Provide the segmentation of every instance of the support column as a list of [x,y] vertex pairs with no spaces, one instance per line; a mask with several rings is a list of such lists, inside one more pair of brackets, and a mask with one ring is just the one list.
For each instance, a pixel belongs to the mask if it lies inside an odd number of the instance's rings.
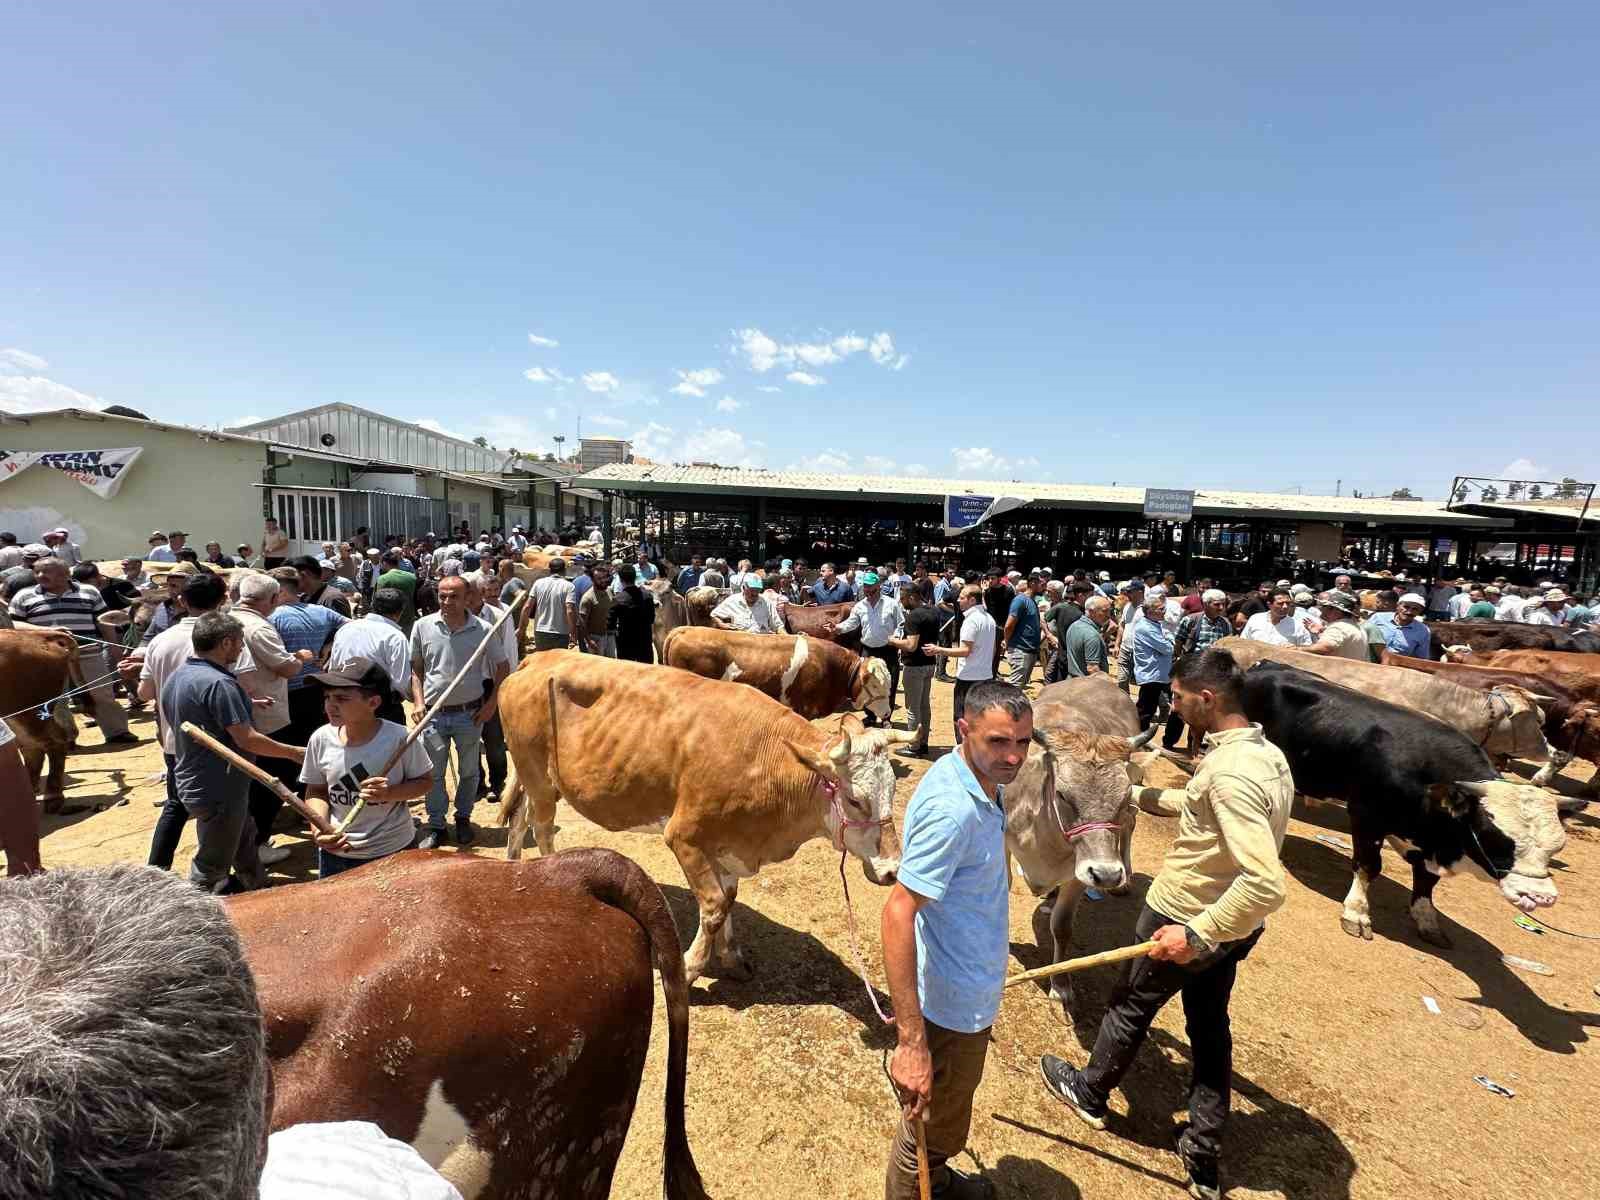
[[766,496],[756,496],[753,513],[755,526],[752,543],[754,547],[753,564],[758,567],[765,563],[767,556],[766,507]]
[[1193,581],[1193,559],[1194,527],[1195,523],[1192,519],[1182,524],[1180,532],[1180,551],[1181,559],[1179,571],[1179,578],[1185,586]]
[[605,561],[609,564],[613,557],[613,507],[614,503],[612,494],[608,491],[603,494],[601,523],[603,544],[603,554]]

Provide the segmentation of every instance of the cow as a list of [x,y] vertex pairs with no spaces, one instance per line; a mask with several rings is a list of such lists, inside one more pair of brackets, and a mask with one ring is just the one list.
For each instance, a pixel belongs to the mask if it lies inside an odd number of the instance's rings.
[[658,662],[665,662],[665,641],[672,630],[684,626],[713,627],[709,614],[724,593],[715,588],[705,587],[692,588],[687,595],[677,592],[668,578],[663,576],[648,582],[647,587],[656,605],[652,631],[652,636]]
[[430,851],[405,851],[326,880],[238,895],[225,902],[242,940],[262,1004],[274,1082],[273,1129],[306,1122],[369,1121],[416,1149],[466,1196],[486,1200],[538,1197],[607,1197],[629,1126],[650,1041],[654,969],[661,973],[668,1031],[663,1179],[667,1200],[706,1200],[684,1127],[688,997],[673,918],[656,884],[633,861],[608,850],[582,848],[525,864]]
[[[76,746],[76,728],[68,701],[56,699],[68,690],[70,673],[79,656],[73,636],[61,631],[0,630],[0,711],[17,737],[18,748],[45,813],[57,814],[63,811],[66,757]],[[42,791],[39,784],[47,761],[48,770]]]
[[806,635],[835,643],[849,649],[860,648],[860,629],[841,632],[830,629],[829,625],[835,625],[846,617],[854,606],[854,602],[843,602],[838,604],[800,606],[790,605],[784,609],[783,618],[786,631],[794,635]]
[[691,983],[712,965],[739,978],[753,974],[733,940],[730,915],[741,879],[753,877],[764,864],[786,861],[811,838],[823,837],[860,859],[869,882],[890,885],[898,870],[899,846],[891,820],[895,778],[887,747],[916,737],[912,732],[880,728],[865,731],[856,717],[844,717],[836,740],[771,698],[752,689],[683,671],[591,655],[545,654],[528,659],[500,688],[499,711],[513,767],[503,794],[502,821],[510,827],[506,856],[519,858],[530,827],[541,854],[552,853],[556,802],[563,798],[582,815],[611,831],[660,829],[698,901],[701,925],[684,963]]
[[1439,876],[1466,871],[1494,879],[1507,901],[1524,912],[1556,903],[1557,890],[1550,877],[1549,861],[1566,843],[1553,798],[1544,789],[1500,779],[1482,746],[1433,718],[1270,659],[1243,671],[1244,712],[1285,755],[1299,793],[1347,803],[1351,830],[1353,878],[1341,915],[1341,926],[1349,935],[1372,940],[1368,888],[1381,873],[1381,846],[1387,837],[1413,868],[1411,915],[1420,937],[1434,945],[1449,946],[1431,897]]
[[[1031,753],[1013,782],[1004,789],[1007,852],[1014,857],[1030,890],[1038,897],[1059,888],[1051,914],[1052,962],[1068,956],[1075,908],[1086,887],[1122,893],[1132,879],[1131,844],[1137,811],[1130,802],[1130,785],[1139,782],[1143,772],[1129,757],[1154,738],[1156,726],[1141,734],[1135,706],[1124,691],[1102,673],[1053,683],[1042,689],[1033,705],[1034,735],[1040,752]],[[1050,992],[1070,1015],[1073,994],[1070,975],[1055,976]]]
[[1541,729],[1545,718],[1533,696],[1521,687],[1505,686],[1483,693],[1446,680],[1381,665],[1330,656],[1311,655],[1291,648],[1229,638],[1216,643],[1229,651],[1240,666],[1247,668],[1262,660],[1273,660],[1304,670],[1369,695],[1427,714],[1467,735],[1490,754],[1544,761],[1550,754]]
[[1515,649],[1530,649],[1565,652],[1600,653],[1600,635],[1584,631],[1574,632],[1555,626],[1531,625],[1515,622],[1486,621],[1430,622],[1431,656],[1440,659],[1449,648],[1463,645],[1478,653]]
[[881,658],[865,658],[834,644],[811,637],[747,633],[711,628],[679,627],[666,637],[664,663],[703,676],[752,686],[810,720],[841,711],[866,710],[885,723],[889,718],[889,673]]

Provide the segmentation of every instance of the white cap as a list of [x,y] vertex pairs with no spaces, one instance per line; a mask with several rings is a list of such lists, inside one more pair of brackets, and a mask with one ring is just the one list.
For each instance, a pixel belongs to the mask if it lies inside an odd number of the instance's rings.
[[1426,601],[1422,596],[1415,593],[1406,593],[1399,598],[1398,604],[1411,604],[1424,609],[1426,608]]

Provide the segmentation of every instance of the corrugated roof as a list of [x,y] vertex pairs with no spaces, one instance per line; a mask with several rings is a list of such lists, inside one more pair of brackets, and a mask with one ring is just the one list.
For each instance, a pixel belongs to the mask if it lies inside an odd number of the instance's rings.
[[[1145,488],[1136,487],[857,475],[733,468],[611,463],[583,475],[578,481],[591,487],[640,492],[699,492],[731,495],[790,494],[837,499],[880,499],[941,504],[945,494],[1017,495],[1049,507],[1142,513]],[[1217,519],[1262,517],[1338,521],[1359,520],[1395,523],[1496,527],[1506,522],[1445,508],[1437,502],[1195,489],[1195,514]]]

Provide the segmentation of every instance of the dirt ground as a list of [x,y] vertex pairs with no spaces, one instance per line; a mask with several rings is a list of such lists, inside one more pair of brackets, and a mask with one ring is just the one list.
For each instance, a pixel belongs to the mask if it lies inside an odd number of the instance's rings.
[[[1240,973],[1233,1004],[1236,1090],[1225,1177],[1233,1195],[1305,1198],[1540,1195],[1541,1200],[1592,1200],[1600,1188],[1592,1153],[1600,1101],[1600,941],[1522,931],[1492,886],[1463,878],[1444,882],[1436,897],[1454,950],[1437,951],[1414,936],[1406,910],[1410,871],[1391,853],[1371,895],[1376,941],[1344,936],[1337,917],[1350,878],[1345,853],[1317,839],[1348,835],[1342,808],[1297,808],[1284,851],[1290,898]],[[836,856],[820,839],[742,887],[734,927],[758,971],[753,982],[703,981],[693,989],[687,1119],[690,1140],[712,1197],[777,1196],[794,1187],[825,1197],[881,1196],[883,1163],[896,1114],[880,1061],[893,1039],[874,1015],[852,963]],[[1184,1180],[1170,1143],[1187,1085],[1188,1051],[1179,1002],[1168,1005],[1113,1105],[1110,1128],[1091,1132],[1040,1087],[1036,1058],[1045,1051],[1084,1061],[1116,968],[1079,976],[1081,1007],[1071,1025],[1038,984],[1007,991],[976,1107],[967,1165],[987,1169],[1004,1198],[1123,1200],[1176,1195]],[[162,793],[156,744],[102,750],[91,728],[70,765],[68,803],[85,811],[45,819],[46,866],[144,860]],[[1141,896],[1169,844],[1173,822],[1141,814],[1134,844],[1134,894],[1082,907],[1076,925],[1077,953],[1129,943]],[[659,1197],[664,1016],[658,991],[651,1054],[614,1195]],[[1580,814],[1559,865],[1560,904],[1542,914],[1559,927],[1600,939],[1600,818]],[[687,945],[697,917],[677,864],[656,835],[606,833],[562,806],[557,846],[605,845],[635,858],[663,886]],[[1011,931],[1016,969],[1039,965],[1048,923],[1018,877],[1012,896]],[[847,867],[871,978],[882,987],[877,927],[885,892],[866,883],[854,860]],[[294,833],[278,835],[295,853],[274,872],[281,884],[313,878],[311,846]],[[478,805],[479,854],[502,855],[505,839],[493,805]],[[950,746],[950,685],[935,684],[935,750]],[[926,765],[917,761],[899,770],[897,819]],[[1502,965],[1502,953],[1542,961],[1555,971],[1548,978]],[[1164,760],[1152,766],[1146,782],[1180,787],[1183,774]],[[1515,1099],[1494,1095],[1472,1081],[1480,1073],[1515,1090]],[[134,731],[153,738],[151,719],[135,717]],[[178,856],[182,870],[194,846],[191,830]]]

